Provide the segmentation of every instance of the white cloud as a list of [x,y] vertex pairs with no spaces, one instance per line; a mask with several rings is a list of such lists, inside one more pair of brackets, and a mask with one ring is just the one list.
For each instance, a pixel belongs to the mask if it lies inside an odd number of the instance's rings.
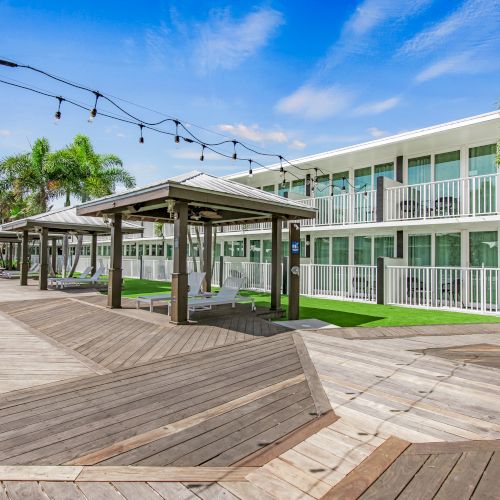
[[307,119],[318,120],[333,116],[345,110],[351,103],[353,99],[353,93],[338,86],[320,87],[309,85],[304,85],[291,94],[279,100],[276,106],[277,111],[286,114],[302,116]]
[[471,73],[481,70],[481,65],[476,63],[477,61],[472,62],[472,54],[468,52],[463,53],[443,58],[433,63],[425,68],[416,76],[415,80],[420,83],[448,74],[456,74]]
[[220,68],[229,69],[237,66],[264,46],[276,32],[278,27],[284,23],[283,15],[274,9],[266,8],[262,8],[250,13],[240,20],[236,20],[231,17],[228,10],[220,10],[212,11],[209,20],[205,23],[197,26],[198,36],[194,49],[194,54],[199,72],[204,74],[212,72]]
[[377,29],[387,24],[400,22],[418,13],[431,4],[433,0],[364,0],[344,25],[339,39],[330,49],[327,55],[320,64],[323,70],[329,69],[343,61],[347,56],[360,54],[372,49],[374,35]]
[[357,107],[354,111],[354,115],[369,115],[378,114],[386,111],[398,105],[401,101],[400,97],[395,96],[381,101],[378,101],[365,104]]
[[295,139],[297,140],[293,140],[289,145],[290,148],[296,150],[302,150],[306,147],[306,143],[305,143],[302,141]]
[[376,127],[371,127],[367,129],[367,132],[374,138],[380,138],[389,135],[389,133],[380,129]]
[[404,44],[399,51],[399,55],[420,54],[425,54],[429,51],[435,50],[453,38],[461,45],[465,43],[471,47],[476,45],[477,41],[488,39],[487,33],[497,31],[500,18],[500,0],[465,0],[457,9],[441,21],[418,33]]
[[271,142],[284,143],[288,141],[288,137],[283,131],[277,130],[263,130],[257,124],[247,125],[241,123],[236,125],[226,124],[221,124],[217,126],[218,129],[231,135],[255,142]]
[[10,130],[6,129],[0,129],[0,137],[8,137],[12,135],[12,132]]

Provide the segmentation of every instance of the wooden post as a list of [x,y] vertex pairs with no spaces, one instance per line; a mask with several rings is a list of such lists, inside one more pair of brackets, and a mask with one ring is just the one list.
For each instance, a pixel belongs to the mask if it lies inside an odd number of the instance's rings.
[[377,257],[376,276],[377,276],[376,281],[376,304],[385,304],[385,282],[384,284],[385,278],[385,257]]
[[204,238],[203,245],[204,243],[203,254],[204,265],[203,269],[205,273],[204,286],[204,292],[211,292],[212,272],[212,222],[206,222],[204,226]]
[[21,242],[19,241],[17,242],[16,253],[16,269],[19,270],[21,269],[21,258],[22,260],[21,253]]
[[187,242],[188,220],[188,206],[187,202],[176,202],[174,210],[174,237],[173,260],[172,287],[172,295],[170,311],[170,321],[174,324],[187,324],[188,316],[188,285],[187,262]]
[[271,268],[271,310],[279,310],[281,307],[281,285],[282,279],[281,256],[282,228],[282,222],[281,217],[273,216],[272,221],[272,242],[271,249],[272,253]]
[[122,241],[123,237],[122,232],[122,214],[118,213],[111,216],[112,223],[111,228],[111,245],[110,266],[108,280],[108,291],[107,308],[121,308],[122,265]]
[[97,233],[93,232],[91,235],[90,257],[90,261],[91,269],[92,274],[96,272],[97,268]]
[[21,259],[21,268],[20,285],[25,287],[28,283],[28,279],[29,261],[28,257],[29,251],[29,235],[28,231],[23,231],[22,234]]
[[8,269],[12,269],[13,267],[13,243],[11,242],[9,242],[8,247],[8,258],[7,267]]
[[41,231],[40,236],[40,256],[39,279],[39,290],[47,290],[48,286],[48,228],[43,227]]
[[289,233],[289,247],[288,280],[288,320],[299,320],[300,286],[300,223],[294,222],[288,223]]
[[51,261],[52,269],[55,274],[57,273],[57,239],[53,237],[52,241],[51,254]]

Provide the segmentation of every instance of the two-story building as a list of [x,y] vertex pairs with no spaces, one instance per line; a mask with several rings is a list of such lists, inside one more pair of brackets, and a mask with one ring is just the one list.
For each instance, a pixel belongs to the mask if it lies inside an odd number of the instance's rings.
[[[375,140],[293,160],[292,165],[281,163],[254,170],[251,177],[247,171],[227,176],[231,180],[297,199],[318,209],[316,220],[302,224],[302,293],[345,299],[376,301],[377,257],[398,258],[385,264],[385,303],[452,308],[479,311],[500,311],[497,289],[499,266],[500,193],[498,187],[497,143],[500,137],[500,111],[485,114]],[[270,261],[271,245],[269,223],[227,227],[216,238],[217,267],[221,256],[227,273],[237,270],[246,275],[249,288],[267,289],[267,265]],[[154,236],[152,229],[141,239],[125,243],[125,258],[142,259],[143,263],[166,260],[167,269],[172,244],[170,230],[166,226],[163,237]],[[196,255],[198,251],[197,239],[194,233],[190,253]],[[163,273],[147,272],[142,268],[143,277],[163,277]],[[100,252],[105,257],[107,244],[103,242]],[[287,236],[286,229],[283,237],[285,249]]]

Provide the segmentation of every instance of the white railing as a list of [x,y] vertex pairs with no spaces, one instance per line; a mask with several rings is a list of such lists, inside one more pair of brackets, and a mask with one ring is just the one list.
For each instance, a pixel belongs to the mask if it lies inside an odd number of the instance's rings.
[[403,220],[485,215],[491,215],[499,213],[496,192],[498,174],[487,175],[412,185],[399,186],[386,188],[385,195],[385,220]]
[[372,302],[376,301],[376,266],[344,265],[330,265],[306,264],[301,267],[301,294],[312,296],[320,296],[329,297],[346,300],[358,300]]
[[386,293],[386,302],[390,304],[431,308],[445,308],[477,312],[489,312],[496,313],[500,311],[500,298],[497,290],[500,274],[500,268],[478,268],[422,267],[388,266],[384,282]]
[[298,201],[309,207],[316,208],[317,212],[316,219],[312,219],[301,221],[301,225],[305,227],[316,226],[357,224],[374,222],[376,219],[376,190],[370,190],[365,192],[352,193],[348,193],[326,197],[308,198]]

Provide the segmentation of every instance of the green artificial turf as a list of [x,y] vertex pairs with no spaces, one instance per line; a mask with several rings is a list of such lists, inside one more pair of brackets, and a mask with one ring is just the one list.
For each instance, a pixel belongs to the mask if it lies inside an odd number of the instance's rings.
[[[500,322],[500,317],[495,316],[455,312],[442,310],[431,310],[383,305],[379,305],[368,303],[343,301],[306,297],[302,296],[300,302],[300,318],[305,319],[314,318],[343,327],[362,326],[399,326],[441,324],[456,324]],[[157,281],[133,279],[125,278],[122,296],[132,298],[143,295],[171,292],[170,283]],[[270,294],[243,290],[240,294],[255,297],[257,306],[270,307]],[[283,307],[287,306],[287,296],[282,296]]]

